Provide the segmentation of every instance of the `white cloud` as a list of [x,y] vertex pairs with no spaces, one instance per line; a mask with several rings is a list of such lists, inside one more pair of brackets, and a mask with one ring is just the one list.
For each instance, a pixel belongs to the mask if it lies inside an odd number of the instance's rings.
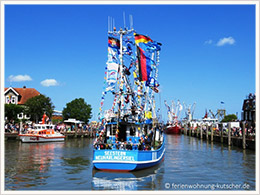
[[203,43],[205,44],[212,44],[214,42],[212,40],[208,40]]
[[21,75],[13,76],[15,75],[10,75],[8,78],[9,81],[12,82],[21,82],[26,81],[30,81],[33,79],[28,75]]
[[53,86],[57,86],[60,84],[54,79],[46,79],[42,81],[41,80],[41,85],[45,87]]
[[235,39],[232,37],[226,37],[222,38],[218,41],[217,46],[232,45],[235,43]]

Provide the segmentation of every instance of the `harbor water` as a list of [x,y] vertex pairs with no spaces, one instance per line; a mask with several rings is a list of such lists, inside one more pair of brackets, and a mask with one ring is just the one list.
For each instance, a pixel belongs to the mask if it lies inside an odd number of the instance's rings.
[[197,138],[183,135],[166,135],[166,151],[164,161],[155,167],[133,172],[105,172],[94,170],[92,164],[92,139],[88,138],[68,139],[64,142],[48,143],[22,143],[18,141],[6,141],[5,146],[5,190],[11,191],[24,190],[71,190],[75,191],[110,190],[211,190],[255,190],[255,152],[250,150],[245,150],[235,147],[230,147],[221,144],[208,142]]

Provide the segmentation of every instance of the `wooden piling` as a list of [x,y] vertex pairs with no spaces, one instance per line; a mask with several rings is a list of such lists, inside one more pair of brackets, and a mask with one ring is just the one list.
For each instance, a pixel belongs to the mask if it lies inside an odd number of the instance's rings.
[[19,133],[20,135],[23,129],[22,121],[20,121]]
[[184,127],[184,134],[187,135],[187,124],[185,124]]
[[213,123],[210,127],[211,131],[211,142],[213,142],[214,135],[213,132]]
[[189,125],[189,136],[193,135],[192,134],[192,127],[190,123],[189,123],[188,127]]
[[220,134],[221,132],[221,143],[223,143],[223,123],[220,128],[221,130]]
[[200,130],[200,139],[203,139],[203,130],[202,125],[201,123]]
[[208,140],[208,124],[206,124],[206,140]]
[[246,139],[245,126],[245,122],[242,122],[242,145],[243,149],[246,149]]
[[231,144],[231,124],[229,121],[228,126],[228,146],[232,145]]
[[199,128],[197,124],[196,129],[196,136],[198,139],[199,135]]

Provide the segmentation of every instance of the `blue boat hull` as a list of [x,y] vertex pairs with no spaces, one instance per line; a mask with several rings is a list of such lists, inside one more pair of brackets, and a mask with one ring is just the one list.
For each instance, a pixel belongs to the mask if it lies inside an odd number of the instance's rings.
[[165,152],[164,141],[162,145],[158,150],[139,151],[141,150],[118,150],[114,149],[110,150],[104,149],[106,150],[94,150],[94,154],[93,165],[96,168],[100,170],[109,171],[131,171],[135,170],[148,168],[156,165],[163,161]]

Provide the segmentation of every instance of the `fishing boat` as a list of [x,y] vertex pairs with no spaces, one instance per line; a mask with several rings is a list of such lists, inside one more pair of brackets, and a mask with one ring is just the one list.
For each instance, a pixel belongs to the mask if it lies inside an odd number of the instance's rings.
[[[108,59],[105,74],[104,90],[102,94],[100,107],[98,116],[99,120],[99,130],[96,138],[93,144],[93,164],[94,168],[105,171],[132,171],[151,167],[157,165],[163,161],[165,152],[165,140],[162,126],[160,122],[157,118],[155,96],[159,91],[158,75],[159,57],[161,44],[144,35],[138,34],[131,26],[130,30],[126,28],[118,30],[118,32],[115,27],[108,30]],[[112,103],[111,109],[104,109],[104,99],[111,95],[110,99]]]
[[40,124],[35,124],[33,129],[28,130],[25,134],[21,134],[19,133],[20,140],[23,142],[28,143],[32,143],[47,142],[51,142],[64,141],[65,137],[65,136],[57,132],[55,132],[54,127],[54,125],[50,124],[45,124],[46,117],[47,117],[45,113],[43,116],[42,123]]
[[166,134],[180,134],[180,131],[181,127],[177,124],[173,125],[167,125],[165,131]]
[[168,134],[180,134],[181,132],[181,127],[179,123],[178,118],[183,108],[178,99],[176,107],[174,101],[172,101],[172,109],[167,103],[165,99],[165,106],[167,107],[168,117],[168,123],[166,124],[165,133]]

